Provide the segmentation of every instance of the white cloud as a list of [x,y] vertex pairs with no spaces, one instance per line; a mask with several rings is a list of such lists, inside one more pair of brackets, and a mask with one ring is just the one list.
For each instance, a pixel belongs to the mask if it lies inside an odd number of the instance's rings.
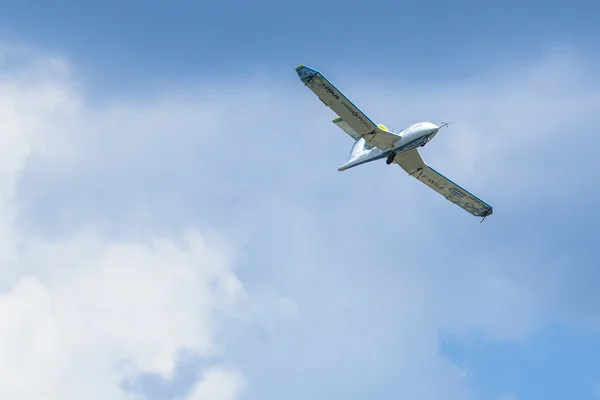
[[221,256],[222,249],[216,248],[197,233],[189,233],[182,247],[168,239],[157,239],[149,243],[114,243],[101,241],[94,237],[87,238],[75,237],[63,242],[26,246],[21,265],[39,271],[36,278],[28,276],[21,279],[13,290],[4,294],[0,302],[0,313],[3,323],[0,329],[1,375],[0,391],[5,398],[37,398],[43,394],[56,398],[116,398],[121,379],[140,371],[156,371],[168,376],[173,366],[174,358],[179,347],[184,346],[206,356],[214,354],[213,330],[217,317],[235,310],[236,303],[244,298],[243,288],[231,270],[229,261]]
[[[168,239],[156,239],[149,243],[114,243],[99,241],[96,237],[85,238],[77,237],[42,248],[34,244],[26,250],[36,256],[26,264],[42,264],[44,269],[38,273],[39,279],[28,277],[22,279],[0,304],[0,310],[11,323],[2,325],[4,351],[0,370],[10,372],[1,376],[6,380],[0,389],[10,398],[32,398],[31,390],[53,393],[53,398],[103,398],[118,387],[123,377],[140,371],[157,371],[168,377],[180,345],[206,356],[214,355],[213,331],[216,319],[221,314],[234,311],[237,302],[244,298],[243,288],[231,270],[229,260],[221,256],[222,251],[196,233],[189,233],[181,246]],[[86,393],[90,385],[96,386],[101,378],[104,385],[93,394]],[[45,375],[47,369],[53,373]]]
[[[53,60],[43,63],[35,60],[34,65],[27,64],[14,73],[4,74],[0,83],[0,184],[0,208],[2,212],[2,292],[0,299],[0,398],[31,399],[130,398],[119,386],[126,377],[144,371],[155,371],[167,376],[171,372],[177,351],[183,346],[205,356],[219,354],[214,339],[215,327],[221,317],[235,314],[246,297],[243,287],[233,272],[231,247],[218,238],[192,230],[168,237],[146,234],[144,240],[110,240],[96,229],[86,229],[87,221],[81,221],[84,229],[57,240],[50,240],[15,225],[15,217],[23,212],[15,191],[17,180],[29,157],[37,153],[58,163],[57,157],[76,156],[68,141],[74,139],[64,129],[70,120],[81,118],[82,109],[76,92],[64,73],[64,63]],[[215,383],[239,385],[242,372],[217,370],[198,383],[199,393],[210,393]],[[240,391],[229,392],[227,399],[238,398]]]
[[187,398],[187,400],[203,400],[207,399],[216,400],[231,400],[239,398],[245,387],[246,383],[246,379],[236,370],[227,366],[217,366],[206,370],[202,374],[202,380],[197,383]]

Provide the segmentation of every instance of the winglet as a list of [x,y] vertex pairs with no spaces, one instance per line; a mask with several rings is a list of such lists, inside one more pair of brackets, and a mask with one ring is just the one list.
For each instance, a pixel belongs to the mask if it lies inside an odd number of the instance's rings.
[[493,208],[494,207],[490,206],[489,207],[485,212],[480,215],[481,216],[483,217],[481,221],[479,222],[481,223],[489,216],[493,214]]
[[309,83],[315,75],[319,73],[320,72],[316,70],[305,66],[306,65],[298,65],[300,66],[296,67],[296,71],[300,79],[305,85]]

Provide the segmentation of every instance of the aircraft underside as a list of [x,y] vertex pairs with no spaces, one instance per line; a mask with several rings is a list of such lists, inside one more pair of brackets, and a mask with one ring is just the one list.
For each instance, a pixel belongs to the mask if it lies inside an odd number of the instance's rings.
[[340,128],[355,141],[348,161],[337,170],[344,171],[353,167],[385,158],[387,166],[394,163],[399,165],[403,170],[416,179],[451,202],[473,215],[485,218],[493,213],[493,207],[431,167],[423,159],[417,149],[428,143],[437,133],[439,129],[447,124],[440,126],[427,122],[417,123],[397,133],[388,131],[384,125],[375,123],[351,101],[334,85],[317,70],[301,65],[295,68],[299,78],[322,102],[338,116],[332,122]]

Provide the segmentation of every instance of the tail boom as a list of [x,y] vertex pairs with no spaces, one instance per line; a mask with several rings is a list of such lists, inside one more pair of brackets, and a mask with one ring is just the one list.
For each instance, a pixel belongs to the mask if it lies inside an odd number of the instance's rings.
[[387,157],[387,153],[377,148],[365,149],[366,143],[365,138],[359,138],[355,143],[352,148],[350,156],[348,161],[344,164],[338,168],[338,171],[344,171],[353,167],[381,159]]

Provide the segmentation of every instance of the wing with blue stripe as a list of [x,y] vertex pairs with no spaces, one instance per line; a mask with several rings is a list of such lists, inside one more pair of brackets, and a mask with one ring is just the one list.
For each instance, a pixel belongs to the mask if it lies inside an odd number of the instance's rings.
[[331,108],[348,126],[369,144],[384,150],[389,149],[401,136],[381,129],[355,105],[337,88],[318,71],[302,65],[296,68],[297,73],[302,82],[314,92],[324,104]]

